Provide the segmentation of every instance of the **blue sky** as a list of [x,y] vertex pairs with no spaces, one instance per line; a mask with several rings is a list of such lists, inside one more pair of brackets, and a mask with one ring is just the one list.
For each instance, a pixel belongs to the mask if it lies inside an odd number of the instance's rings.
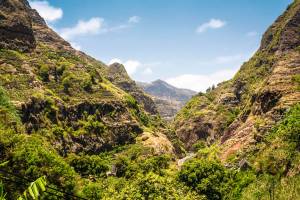
[[158,79],[164,80],[178,87],[191,89],[199,91],[203,91],[208,87],[221,81],[231,78],[238,69],[240,65],[250,57],[259,46],[261,36],[267,28],[286,8],[293,0],[154,0],[54,0],[42,1],[32,0],[31,5],[46,19],[48,24],[75,47],[108,64],[116,61],[124,64],[131,77],[135,80],[148,82]]

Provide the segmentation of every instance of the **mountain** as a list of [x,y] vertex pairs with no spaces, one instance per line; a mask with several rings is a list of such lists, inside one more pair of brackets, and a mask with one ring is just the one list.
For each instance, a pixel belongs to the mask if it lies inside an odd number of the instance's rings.
[[137,82],[138,85],[148,94],[154,97],[154,101],[156,104],[158,108],[158,110],[160,114],[164,119],[169,120],[173,118],[176,114],[192,96],[196,94],[194,91],[186,89],[180,89],[173,86],[161,80],[157,80],[150,83]]
[[293,105],[299,102],[300,98],[300,94],[298,88],[299,83],[297,78],[300,71],[299,65],[300,59],[299,55],[300,33],[300,10],[299,0],[287,8],[287,11],[282,15],[271,25],[263,36],[260,48],[251,59],[243,64],[238,72],[232,79],[219,84],[215,89],[207,93],[201,93],[192,98],[176,117],[175,128],[177,134],[189,149],[197,140],[203,140],[212,143],[220,139],[224,148],[223,153],[224,159],[229,156],[230,152],[235,152],[247,148],[253,141],[254,135],[259,135],[263,134],[277,122],[281,119],[283,114]]

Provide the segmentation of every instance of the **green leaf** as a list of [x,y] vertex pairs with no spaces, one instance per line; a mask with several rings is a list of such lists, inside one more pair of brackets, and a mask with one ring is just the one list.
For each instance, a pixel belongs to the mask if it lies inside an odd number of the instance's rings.
[[38,185],[42,191],[45,191],[46,190],[44,182],[42,179],[38,179],[37,182]]
[[35,197],[38,197],[39,195],[39,191],[36,183],[34,182],[33,182],[32,186],[34,194],[35,194]]
[[7,162],[0,163],[0,167],[2,167],[6,166],[9,162],[10,161],[5,161]]
[[32,182],[31,184],[28,188],[28,191],[30,195],[33,199],[36,199],[33,191],[31,186],[32,186]]

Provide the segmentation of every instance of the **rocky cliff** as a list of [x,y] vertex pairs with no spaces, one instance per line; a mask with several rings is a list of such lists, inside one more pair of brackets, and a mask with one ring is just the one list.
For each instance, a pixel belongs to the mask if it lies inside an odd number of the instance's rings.
[[300,1],[297,0],[271,25],[263,36],[260,48],[251,59],[243,64],[235,76],[230,80],[221,83],[213,90],[206,93],[201,93],[192,98],[176,117],[174,126],[177,134],[186,145],[187,148],[192,148],[194,144],[200,141],[204,141],[210,144],[220,141],[222,149],[221,158],[224,159],[237,152],[247,148],[258,141],[274,124],[280,120],[285,112],[293,105],[300,101],[299,83],[300,65]]
[[0,48],[17,49],[21,51],[30,51],[35,47],[36,43],[32,28],[32,21],[31,17],[29,13],[30,9],[28,2],[24,1],[14,0],[1,0],[0,3],[1,10],[0,11]]

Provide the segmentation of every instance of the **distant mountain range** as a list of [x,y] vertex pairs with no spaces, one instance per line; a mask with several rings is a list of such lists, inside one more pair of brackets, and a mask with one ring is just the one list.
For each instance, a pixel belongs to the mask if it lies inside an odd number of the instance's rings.
[[160,80],[157,80],[150,83],[141,82],[137,82],[138,85],[148,94],[154,97],[154,100],[157,106],[159,112],[163,118],[169,120],[173,118],[176,114],[185,104],[192,96],[196,94],[196,92],[188,89],[185,89],[177,88],[171,85],[164,81]]

